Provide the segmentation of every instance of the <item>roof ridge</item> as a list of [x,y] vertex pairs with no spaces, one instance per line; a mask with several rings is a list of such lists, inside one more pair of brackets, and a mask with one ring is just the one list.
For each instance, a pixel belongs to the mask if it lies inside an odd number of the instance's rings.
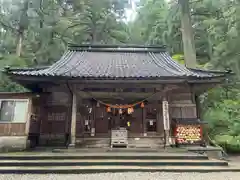
[[202,69],[198,68],[200,69],[196,68],[186,68],[192,71],[203,72],[214,73],[218,74],[227,73],[232,73],[232,70],[220,71],[222,70],[210,70]]
[[166,51],[166,46],[162,46],[146,45],[132,45],[128,44],[124,45],[123,44],[117,45],[110,45],[92,44],[83,44],[81,45],[70,45],[68,46],[68,50],[73,51],[89,51],[106,52],[161,52]]
[[6,66],[5,65],[4,70],[9,72],[10,71],[30,71],[39,70],[43,70],[49,68],[50,66],[35,67],[14,67]]

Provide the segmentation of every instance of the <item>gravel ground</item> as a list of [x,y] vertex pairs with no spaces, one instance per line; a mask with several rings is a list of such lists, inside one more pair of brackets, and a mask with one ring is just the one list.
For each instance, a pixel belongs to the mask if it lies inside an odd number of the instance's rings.
[[17,174],[10,175],[0,174],[0,180],[239,180],[240,178],[240,173],[230,172],[225,172],[223,173],[115,173],[95,174],[63,175],[52,174],[44,175],[15,175]]

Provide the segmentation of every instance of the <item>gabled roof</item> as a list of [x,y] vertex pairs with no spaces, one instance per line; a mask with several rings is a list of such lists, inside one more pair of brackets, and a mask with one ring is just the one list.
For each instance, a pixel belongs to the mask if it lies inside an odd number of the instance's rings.
[[121,79],[134,78],[141,79],[158,78],[176,78],[185,77],[206,78],[224,76],[225,72],[217,72],[192,69],[186,68],[186,67],[175,62],[171,57],[162,47],[150,46],[117,46],[95,45],[84,45],[80,46],[73,46],[63,55],[59,61],[48,67],[38,68],[9,68],[7,74],[21,76],[41,76],[81,78]]

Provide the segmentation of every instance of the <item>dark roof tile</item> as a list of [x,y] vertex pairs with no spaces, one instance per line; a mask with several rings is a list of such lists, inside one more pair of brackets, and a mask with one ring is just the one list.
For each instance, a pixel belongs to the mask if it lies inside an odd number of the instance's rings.
[[138,47],[132,48],[128,47],[120,48],[105,46],[102,48],[98,47],[90,48],[87,46],[80,46],[80,49],[74,48],[72,50],[68,50],[61,58],[61,59],[52,65],[48,67],[40,69],[17,69],[19,70],[10,69],[9,72],[10,74],[30,76],[55,76],[88,78],[147,78],[182,77],[206,77],[219,76],[224,74],[201,70],[189,69],[184,66],[179,64],[173,60],[169,54],[161,49],[157,51],[157,48],[151,47],[146,48]]

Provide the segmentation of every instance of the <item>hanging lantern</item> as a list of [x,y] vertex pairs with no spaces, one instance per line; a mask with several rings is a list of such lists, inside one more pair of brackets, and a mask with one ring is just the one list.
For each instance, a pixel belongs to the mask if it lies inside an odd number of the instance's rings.
[[129,107],[127,111],[128,111],[128,114],[132,114],[134,112],[133,107]]
[[122,114],[123,113],[121,108],[120,110],[119,108],[119,114]]
[[133,112],[133,108],[131,106],[130,110],[132,114]]
[[111,108],[109,107],[107,107],[107,112],[111,112]]
[[132,109],[128,108],[128,114],[131,114],[131,110]]
[[140,106],[142,108],[144,108],[144,102],[142,102]]
[[97,101],[96,107],[100,107],[100,103],[98,102]]

